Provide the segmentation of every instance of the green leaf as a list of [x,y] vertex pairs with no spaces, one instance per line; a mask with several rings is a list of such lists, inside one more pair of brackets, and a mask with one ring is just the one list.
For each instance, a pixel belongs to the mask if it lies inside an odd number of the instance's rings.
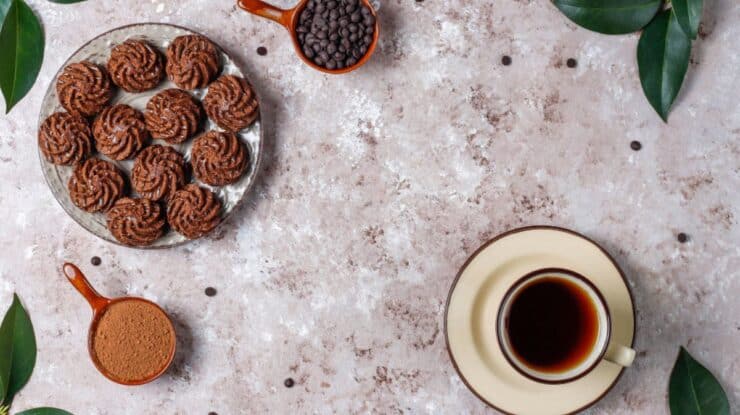
[[696,39],[702,14],[703,0],[671,0],[672,7],[675,14],[681,27],[688,37],[692,39]]
[[12,362],[8,388],[5,401],[10,402],[13,398],[26,384],[30,378],[35,365],[37,354],[37,349],[34,331],[31,321],[27,312],[20,302],[18,296],[14,294],[14,299],[11,307],[15,307],[14,322],[12,356]]
[[554,5],[573,22],[587,29],[604,34],[622,34],[636,31],[648,24],[662,6],[662,0],[553,0]]
[[694,359],[685,349],[681,347],[670,377],[669,390],[669,404],[671,415],[730,415],[728,398],[716,378],[704,367]]
[[691,42],[679,25],[674,14],[668,9],[659,14],[644,30],[638,43],[637,56],[640,79],[645,96],[664,121],[667,121],[668,112],[681,87],[688,67],[691,48]]
[[[36,360],[36,343],[32,324],[26,311],[23,307],[17,295],[14,295],[13,301],[0,326],[0,364],[3,371],[0,375],[3,379],[2,383],[6,388],[2,390],[4,398],[0,400],[6,403],[10,403],[17,392],[23,388],[31,376]],[[3,376],[6,372],[8,376]]]
[[2,323],[0,326],[0,406],[5,400],[5,399],[10,381],[10,376],[12,363],[13,347],[13,336],[14,324],[11,323],[15,320],[16,307],[11,306],[6,313]]
[[23,411],[16,414],[17,415],[74,415],[67,411],[55,408],[47,407],[41,408],[36,408]]
[[0,33],[0,88],[4,96],[7,113],[24,97],[34,84],[42,64],[44,47],[44,38],[41,26],[37,18],[33,12],[23,0],[12,0],[11,4]]

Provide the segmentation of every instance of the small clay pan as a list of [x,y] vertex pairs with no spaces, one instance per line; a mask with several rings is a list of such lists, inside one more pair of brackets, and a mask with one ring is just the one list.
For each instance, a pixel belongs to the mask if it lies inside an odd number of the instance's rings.
[[[99,372],[112,381],[119,384],[130,386],[146,384],[158,378],[166,371],[173,361],[176,349],[176,339],[174,326],[168,315],[156,304],[148,300],[137,297],[123,297],[112,299],[101,296],[90,284],[86,278],[76,266],[66,262],[63,266],[63,273],[76,289],[88,302],[92,308],[93,315],[88,334],[88,349],[90,357]],[[157,322],[160,327],[159,333],[154,334],[150,333],[138,332],[132,343],[140,343],[149,339],[163,346],[159,351],[157,360],[135,362],[123,359],[123,364],[142,365],[154,364],[153,369],[148,371],[142,376],[130,376],[114,373],[104,362],[116,358],[107,351],[99,356],[95,345],[98,329],[103,330],[103,326],[109,326],[108,322],[100,323],[105,319],[113,319],[107,317],[107,313],[113,314],[113,310],[120,314],[121,310],[131,310],[134,309],[151,314],[151,320]],[[102,339],[116,337],[116,333],[110,333],[110,327],[105,327],[106,333],[100,334]],[[133,313],[130,317],[124,314],[119,320],[130,320],[134,318]],[[121,340],[120,336],[115,340]]]
[[293,9],[281,9],[276,7],[261,0],[237,0],[238,6],[248,12],[274,21],[280,24],[286,28],[290,34],[296,53],[307,65],[319,71],[331,74],[342,74],[350,72],[362,66],[369,60],[375,49],[378,42],[380,31],[379,20],[374,7],[368,0],[361,0],[362,4],[368,8],[375,19],[373,39],[368,48],[366,53],[353,65],[338,69],[330,69],[319,66],[306,57],[301,49],[298,39],[298,34],[296,30],[299,20],[300,14],[306,6],[309,0],[301,0]]

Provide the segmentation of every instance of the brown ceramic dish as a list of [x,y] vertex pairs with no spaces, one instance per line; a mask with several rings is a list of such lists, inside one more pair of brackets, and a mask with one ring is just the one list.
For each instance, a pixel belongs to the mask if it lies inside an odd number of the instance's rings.
[[250,13],[272,20],[280,24],[286,28],[290,34],[296,53],[307,65],[319,71],[331,74],[342,74],[350,72],[364,65],[371,57],[375,49],[379,39],[380,29],[378,21],[378,17],[374,8],[368,0],[361,0],[364,5],[368,7],[375,19],[375,28],[372,41],[365,54],[353,65],[340,69],[328,69],[317,65],[309,59],[304,56],[299,43],[296,29],[300,15],[309,0],[301,0],[298,5],[291,9],[281,9],[260,0],[237,0],[239,7]]
[[102,296],[91,286],[89,282],[79,269],[75,265],[68,263],[64,263],[62,271],[65,276],[77,290],[89,303],[93,311],[93,316],[88,333],[88,348],[89,356],[100,373],[110,380],[116,383],[128,386],[142,385],[153,381],[164,374],[174,359],[176,348],[176,341],[171,342],[172,346],[168,354],[168,358],[165,365],[155,373],[143,379],[132,381],[126,381],[119,379],[108,371],[99,361],[93,349],[93,340],[100,318],[104,315],[106,310],[113,304],[131,301],[143,302],[154,307],[167,317],[173,336],[175,332],[172,322],[165,312],[156,304],[148,300],[137,297],[123,297],[111,299]]

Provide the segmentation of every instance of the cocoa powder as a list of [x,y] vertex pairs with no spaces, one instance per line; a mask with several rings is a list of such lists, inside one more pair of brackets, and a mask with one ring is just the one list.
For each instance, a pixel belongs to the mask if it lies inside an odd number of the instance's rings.
[[158,307],[141,300],[126,300],[110,304],[98,321],[92,340],[92,350],[95,358],[99,364],[110,377],[125,383],[143,381],[155,376],[168,365],[175,345],[175,334],[169,319]]

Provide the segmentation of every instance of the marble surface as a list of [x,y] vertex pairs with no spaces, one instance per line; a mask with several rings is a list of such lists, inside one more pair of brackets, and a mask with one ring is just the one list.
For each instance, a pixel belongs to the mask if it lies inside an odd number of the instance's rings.
[[[667,414],[667,379],[679,345],[685,345],[721,379],[736,410],[740,405],[740,117],[736,99],[740,94],[739,2],[731,0],[706,0],[704,24],[694,50],[687,80],[666,126],[642,96],[634,60],[637,36],[606,37],[573,26],[549,2],[528,0],[459,0],[441,1],[381,0],[382,41],[369,65],[350,75],[330,77],[309,69],[295,57],[286,32],[276,24],[242,13],[232,2],[104,0],[69,5],[33,0],[29,2],[43,21],[47,40],[46,59],[34,89],[0,124],[0,304],[4,308],[17,291],[33,317],[40,351],[34,376],[15,402],[15,411],[38,405],[60,406],[78,414],[408,413],[413,414],[494,413],[465,388],[449,362],[442,331],[444,300],[458,268],[481,243],[503,230],[530,224],[551,224],[574,228],[606,246],[626,272],[638,308],[637,360],[613,390],[587,414]],[[87,39],[116,26],[143,21],[160,21],[185,25],[209,35],[242,61],[262,95],[268,143],[264,171],[249,201],[211,238],[171,250],[145,252],[118,247],[90,236],[61,210],[43,181],[34,140],[41,97],[58,66]],[[172,371],[152,385],[127,389],[104,380],[88,359],[85,342],[90,313],[86,304],[58,272],[63,260],[79,263],[100,291],[110,296],[141,295],[161,303],[177,321],[180,351]],[[103,258],[100,267],[89,265],[93,254]],[[629,149],[632,139],[643,143],[640,152]],[[690,235],[687,244],[676,241],[679,231]],[[214,298],[203,294],[209,285],[219,290]],[[511,66],[500,65],[502,55],[512,56]],[[282,386],[286,377],[296,380],[293,389]],[[578,59],[575,69],[564,64],[568,58]],[[268,48],[267,56],[256,55],[259,45]]]

